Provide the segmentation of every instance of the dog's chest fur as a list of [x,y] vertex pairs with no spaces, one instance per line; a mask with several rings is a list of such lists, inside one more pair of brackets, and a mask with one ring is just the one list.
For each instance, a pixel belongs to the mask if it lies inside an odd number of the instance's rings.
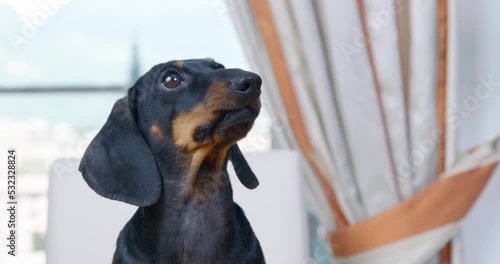
[[[202,192],[203,189],[196,188],[191,198],[181,202],[182,206],[167,210],[162,202],[152,207],[140,209],[122,231],[118,240],[118,245],[114,263],[168,263],[172,264],[183,263],[195,264],[220,263],[264,263],[260,246],[240,207],[232,201],[232,190],[226,173],[222,183],[209,192]],[[142,248],[128,247],[132,245],[137,245],[146,238],[143,244],[151,247]],[[161,197],[166,201],[172,204],[172,197]],[[201,181],[210,179],[199,174]]]
[[212,197],[205,197],[207,200],[194,200],[187,204],[183,214],[180,218],[181,221],[179,229],[179,235],[177,239],[177,248],[178,254],[175,254],[182,259],[182,263],[216,263],[223,254],[222,250],[232,237],[228,236],[233,233],[231,224],[232,208],[228,207],[223,200],[226,200],[225,194],[221,190],[217,190],[211,193]]
[[176,208],[176,212],[164,212],[165,218],[158,221],[163,226],[159,229],[165,232],[157,238],[159,248],[154,251],[161,251],[166,250],[168,254],[160,254],[160,258],[166,255],[176,263],[230,263],[222,256],[227,256],[228,252],[223,252],[228,246],[234,242],[234,203],[232,199],[232,192],[228,177],[226,172],[201,170],[198,174],[193,191],[188,198],[183,201],[180,206]]

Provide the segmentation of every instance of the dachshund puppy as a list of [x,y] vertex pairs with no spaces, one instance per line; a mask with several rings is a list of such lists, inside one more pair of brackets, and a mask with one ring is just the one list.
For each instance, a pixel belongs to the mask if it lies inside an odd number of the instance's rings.
[[250,189],[257,187],[258,181],[239,149],[236,142],[247,135],[260,111],[261,78],[256,74],[238,69],[226,69],[220,64],[210,59],[174,61],[156,65],[137,82],[128,92],[128,96],[117,101],[106,123],[90,144],[83,157],[79,169],[88,185],[101,196],[139,206],[136,212],[119,234],[113,263],[148,263],[223,264],[265,263],[260,245],[243,211],[233,200],[232,190],[227,171],[227,164],[230,159],[241,183]]

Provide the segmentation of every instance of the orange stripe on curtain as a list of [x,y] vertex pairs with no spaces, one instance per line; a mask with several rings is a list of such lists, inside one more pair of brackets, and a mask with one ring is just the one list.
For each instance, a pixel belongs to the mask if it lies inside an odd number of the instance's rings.
[[311,166],[318,178],[326,195],[330,209],[338,229],[344,228],[348,226],[348,222],[340,207],[331,184],[328,181],[324,173],[320,168],[314,159],[313,154],[312,147],[308,137],[300,110],[287,69],[287,66],[281,48],[276,29],[275,28],[269,6],[267,0],[251,0],[250,2],[255,19],[265,45],[279,89],[289,120],[292,131],[299,146],[307,161]]
[[[439,0],[437,4],[438,12],[438,76],[437,99],[437,113],[439,133],[438,144],[438,162],[437,175],[444,172],[446,159],[446,79],[447,71],[446,73],[447,61],[447,0]],[[451,263],[451,241],[445,245],[441,251],[441,264],[447,264]]]
[[401,203],[397,206],[371,218],[342,230],[338,230],[330,234],[329,240],[335,256],[344,257],[368,251],[407,238],[414,236],[441,226],[461,220],[470,209],[488,181],[498,163],[493,163],[488,165],[436,181],[432,184],[409,199]]
[[438,148],[439,153],[438,158],[438,162],[437,175],[445,171],[446,145],[446,77],[447,47],[447,4],[446,0],[440,0],[438,3],[438,71],[437,100],[437,109],[438,125],[440,133],[439,135]]
[[385,139],[386,143],[386,147],[389,155],[390,166],[394,182],[396,193],[400,202],[403,200],[403,196],[401,190],[399,179],[396,168],[395,160],[392,146],[389,129],[382,98],[382,94],[379,81],[378,79],[377,72],[370,43],[366,21],[364,6],[361,0],[357,0],[359,15],[361,21],[362,29],[367,50],[369,61],[372,71],[372,76],[376,92],[378,105],[381,116]]

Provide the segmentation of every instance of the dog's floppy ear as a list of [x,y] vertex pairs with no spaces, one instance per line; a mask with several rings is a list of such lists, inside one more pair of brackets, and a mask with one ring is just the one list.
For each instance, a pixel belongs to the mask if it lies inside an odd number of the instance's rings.
[[151,150],[137,127],[130,103],[136,105],[131,91],[128,97],[122,98],[116,102],[106,123],[89,145],[82,159],[79,169],[88,185],[100,195],[110,199],[122,201],[137,206],[148,206],[154,204],[159,198],[161,191],[161,176]]
[[254,189],[260,184],[254,173],[248,164],[237,144],[231,146],[229,155],[237,176],[240,181],[243,185],[249,189]]

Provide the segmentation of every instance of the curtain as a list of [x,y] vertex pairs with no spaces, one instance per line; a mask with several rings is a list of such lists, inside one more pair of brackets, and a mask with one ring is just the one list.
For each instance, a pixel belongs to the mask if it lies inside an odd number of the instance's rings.
[[307,198],[322,226],[328,231],[327,238],[336,263],[455,263],[460,263],[460,240],[454,239],[454,246],[448,243],[460,229],[462,220],[488,181],[500,157],[498,139],[485,142],[459,158],[457,147],[457,118],[451,109],[457,102],[457,53],[458,49],[456,1],[338,0],[294,0],[280,1],[253,0],[229,2],[233,20],[251,67],[263,77],[263,105],[274,119],[274,138],[282,147],[299,149],[303,156],[307,187]]

